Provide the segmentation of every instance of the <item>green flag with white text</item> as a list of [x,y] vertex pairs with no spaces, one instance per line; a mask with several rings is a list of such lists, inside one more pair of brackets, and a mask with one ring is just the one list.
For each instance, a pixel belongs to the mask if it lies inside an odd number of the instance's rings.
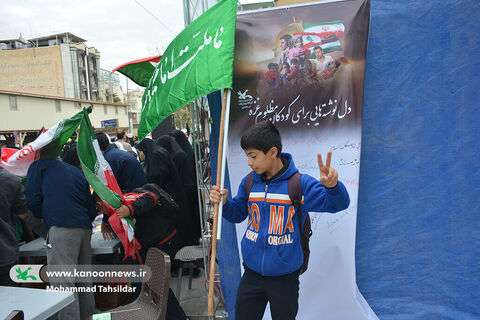
[[169,45],[156,67],[143,96],[141,118],[138,130],[140,140],[157,126],[163,119],[188,103],[204,95],[223,88],[232,88],[232,83],[235,27],[237,5],[235,0],[222,0],[197,18],[178,35]]

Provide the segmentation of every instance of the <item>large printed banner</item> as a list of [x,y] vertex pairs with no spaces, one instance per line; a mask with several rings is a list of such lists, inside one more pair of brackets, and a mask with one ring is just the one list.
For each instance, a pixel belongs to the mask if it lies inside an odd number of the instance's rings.
[[[355,270],[355,239],[361,143],[361,122],[366,50],[370,15],[370,5],[368,0],[353,0],[318,3],[276,8],[238,14],[237,21],[234,78],[229,125],[228,146],[228,159],[232,189],[233,195],[237,194],[239,182],[250,170],[247,164],[247,158],[240,146],[240,137],[248,127],[260,121],[271,120],[281,132],[284,151],[292,154],[295,163],[300,172],[319,178],[319,171],[316,154],[321,153],[324,159],[328,151],[332,151],[332,165],[339,173],[339,179],[346,185],[352,202],[347,210],[335,214],[323,213],[311,213],[313,235],[310,241],[311,256],[308,271],[300,276],[300,291],[298,319],[339,319],[343,320],[378,319],[357,288]],[[246,221],[237,226],[239,244],[246,229]],[[264,319],[271,319],[268,306]]]

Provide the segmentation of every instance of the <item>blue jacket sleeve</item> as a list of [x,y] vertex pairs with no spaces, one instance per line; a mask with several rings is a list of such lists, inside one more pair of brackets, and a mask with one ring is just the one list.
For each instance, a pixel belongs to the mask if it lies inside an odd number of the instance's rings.
[[90,221],[93,221],[95,218],[97,214],[97,212],[93,197],[91,193],[90,192],[90,188],[87,182],[86,184],[86,191],[87,205],[88,215],[90,219]]
[[301,179],[301,183],[302,193],[304,197],[304,207],[309,212],[325,212],[334,213],[347,209],[350,203],[350,199],[347,191],[343,183],[339,181],[336,187],[332,188],[327,188],[318,180],[306,174],[302,174]]
[[240,183],[237,195],[233,199],[229,199],[223,206],[223,216],[229,221],[233,223],[238,223],[243,221],[248,216],[248,212],[247,205],[248,200],[245,193],[245,181],[246,177],[244,177]]
[[38,218],[42,218],[42,206],[43,202],[41,181],[42,181],[41,175],[41,171],[39,167],[37,162],[33,162],[30,166],[27,173],[26,182],[24,191],[27,199],[28,206],[34,215],[34,216]]

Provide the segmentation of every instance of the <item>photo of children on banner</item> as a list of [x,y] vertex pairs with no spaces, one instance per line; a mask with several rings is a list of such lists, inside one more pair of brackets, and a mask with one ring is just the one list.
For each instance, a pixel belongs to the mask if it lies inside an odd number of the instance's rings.
[[[300,30],[291,34],[285,34],[281,35],[279,43],[280,55],[273,59],[279,62],[268,62],[267,69],[264,74],[263,84],[260,84],[260,88],[265,88],[269,91],[283,90],[283,94],[290,95],[300,91],[318,89],[322,86],[328,86],[329,84],[325,82],[333,78],[337,70],[341,68],[344,57],[339,58],[335,58],[330,54],[335,51],[344,51],[338,39],[343,36],[343,32],[327,32],[319,33],[305,32],[301,26]],[[290,25],[286,29],[291,30]],[[302,24],[293,24],[298,26]],[[281,31],[279,35],[285,32]]]

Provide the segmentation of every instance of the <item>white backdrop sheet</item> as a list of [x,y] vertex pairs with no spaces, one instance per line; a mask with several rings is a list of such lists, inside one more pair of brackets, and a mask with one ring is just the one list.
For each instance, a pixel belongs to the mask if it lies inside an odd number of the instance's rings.
[[[339,180],[344,183],[352,200],[348,209],[334,214],[324,213],[311,213],[313,235],[310,241],[310,257],[309,268],[300,278],[300,291],[298,319],[349,320],[371,320],[378,319],[357,288],[355,272],[355,235],[357,212],[361,143],[361,121],[366,43],[368,35],[369,2],[361,0],[306,5],[240,14],[237,19],[234,85],[230,112],[227,157],[233,197],[237,194],[241,179],[251,171],[247,164],[247,158],[240,146],[240,138],[243,132],[254,123],[265,120],[273,121],[282,134],[283,151],[292,154],[296,166],[301,173],[319,178],[317,152],[325,159],[328,151],[332,151],[332,165],[339,173]],[[265,81],[269,63],[280,63],[278,48],[280,37],[285,34],[293,34],[312,24],[320,24],[331,21],[344,26],[344,34],[339,34],[341,50],[325,53],[340,62],[333,77],[327,80],[319,78],[309,82],[300,80],[297,84],[270,85]],[[247,220],[237,225],[238,245],[245,232]],[[271,319],[268,305],[264,319]]]

